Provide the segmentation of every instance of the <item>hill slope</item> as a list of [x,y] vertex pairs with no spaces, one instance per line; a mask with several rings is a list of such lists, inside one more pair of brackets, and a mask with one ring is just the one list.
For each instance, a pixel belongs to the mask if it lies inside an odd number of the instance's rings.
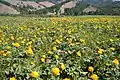
[[0,3],[0,13],[9,14],[19,14],[19,12],[13,8],[10,7],[6,5]]
[[[18,14],[17,12],[20,12],[20,14],[31,14],[46,15],[50,13],[51,16],[51,14],[58,15],[74,15],[91,14],[96,14],[107,15],[105,14],[110,15],[120,15],[120,1],[104,0],[1,0],[0,3],[4,4],[4,6],[10,7],[8,8],[7,9],[7,13],[10,14]],[[4,13],[4,11],[1,11],[5,9],[2,7],[0,7],[0,13]],[[16,12],[12,11],[11,12],[11,8],[15,10]]]

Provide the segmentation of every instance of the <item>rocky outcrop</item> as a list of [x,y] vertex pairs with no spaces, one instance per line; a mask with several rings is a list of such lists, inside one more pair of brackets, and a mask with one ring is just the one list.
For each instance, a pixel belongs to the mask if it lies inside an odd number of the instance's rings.
[[76,0],[72,0],[74,1],[71,1],[67,3],[65,3],[65,4],[61,6],[60,10],[60,14],[64,14],[65,13],[65,9],[68,8],[70,8],[68,9],[72,8],[76,6]]
[[91,4],[90,6],[89,6],[83,10],[84,13],[95,12],[96,12],[97,8],[92,6]]

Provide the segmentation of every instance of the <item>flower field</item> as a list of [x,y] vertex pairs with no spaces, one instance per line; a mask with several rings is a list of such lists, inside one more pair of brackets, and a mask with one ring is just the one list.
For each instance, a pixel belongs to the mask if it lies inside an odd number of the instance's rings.
[[119,80],[120,78],[120,63],[119,65],[120,59],[120,17],[63,17],[41,18],[32,18],[24,17],[0,17],[0,80]]

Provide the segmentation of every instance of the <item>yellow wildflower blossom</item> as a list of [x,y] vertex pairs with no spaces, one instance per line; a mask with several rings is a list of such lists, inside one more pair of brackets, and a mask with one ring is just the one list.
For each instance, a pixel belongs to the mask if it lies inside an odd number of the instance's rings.
[[44,58],[46,58],[46,56],[44,55],[41,56]]
[[58,55],[54,55],[54,56],[57,60],[59,57]]
[[57,49],[54,45],[53,50],[54,51],[58,50]]
[[11,46],[7,46],[8,51],[10,48],[11,50]]
[[115,48],[113,47],[109,48],[113,51],[115,51]]
[[10,37],[11,40],[15,40],[14,36],[12,34]]
[[4,37],[1,37],[1,40],[4,41],[5,40]]
[[2,50],[1,49],[0,54],[5,54],[5,52],[6,51]]
[[32,43],[32,41],[31,41],[26,44],[27,45],[31,45]]
[[41,58],[40,61],[44,63],[45,62],[45,58]]
[[60,63],[60,67],[63,71],[65,69],[65,65],[62,63]]
[[57,39],[56,40],[56,41],[59,45],[61,42]]
[[80,39],[81,44],[82,43],[85,43],[85,40],[84,39]]
[[10,79],[8,80],[16,80],[16,78],[14,77],[10,77]]
[[93,80],[98,80],[98,76],[95,74],[93,74],[89,77]]
[[94,69],[91,65],[89,68],[88,66],[88,71],[91,72],[95,71],[94,70]]
[[53,52],[52,51],[48,51],[49,54],[53,54]]
[[6,56],[8,55],[5,53],[1,55]]
[[55,76],[60,75],[60,71],[59,68],[55,67],[53,68],[52,69],[52,74]]
[[76,54],[81,57],[81,52],[79,50]]
[[38,78],[39,77],[39,73],[35,71],[32,71],[30,74],[30,76],[34,78]]
[[114,59],[113,62],[115,65],[119,65],[119,61],[116,59]]
[[105,51],[103,49],[98,49],[98,54],[100,55]]
[[34,63],[34,61],[31,61],[30,64],[33,65]]
[[29,55],[33,54],[33,51],[30,45],[26,50],[26,53]]
[[18,48],[19,46],[20,48],[20,44],[18,43],[12,43],[12,45]]
[[112,42],[115,40],[111,39],[109,40]]

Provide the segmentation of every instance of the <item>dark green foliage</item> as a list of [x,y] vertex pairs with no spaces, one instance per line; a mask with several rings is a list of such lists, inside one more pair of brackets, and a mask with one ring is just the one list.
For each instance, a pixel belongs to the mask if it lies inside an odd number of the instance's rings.
[[112,8],[113,15],[120,15],[120,1],[117,1],[113,3],[112,6],[113,10]]
[[10,6],[10,3],[7,2],[3,0],[0,0],[0,3],[4,4],[8,6]]
[[69,9],[65,9],[65,15],[73,15],[77,16],[78,15],[82,15],[83,14],[83,10],[88,6],[88,4],[84,2],[80,2],[76,4],[76,7]]

